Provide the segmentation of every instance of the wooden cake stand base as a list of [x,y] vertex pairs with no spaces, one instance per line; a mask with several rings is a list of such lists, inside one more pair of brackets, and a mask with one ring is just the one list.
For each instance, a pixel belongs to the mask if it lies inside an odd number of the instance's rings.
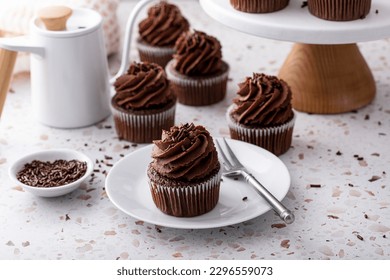
[[325,114],[342,113],[351,111],[362,107],[370,103],[375,96],[376,88],[374,79],[372,73],[360,51],[356,44],[327,45],[306,44],[296,43],[293,47],[279,73],[279,77],[285,80],[290,86],[293,92],[293,106],[296,110],[310,113]]

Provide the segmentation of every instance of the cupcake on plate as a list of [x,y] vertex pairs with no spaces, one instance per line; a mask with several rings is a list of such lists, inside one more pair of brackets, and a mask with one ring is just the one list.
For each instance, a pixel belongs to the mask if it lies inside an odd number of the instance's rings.
[[171,81],[179,102],[185,105],[196,106],[210,105],[225,99],[229,68],[228,64],[222,60],[222,48],[220,42],[214,37],[199,31],[189,31],[181,34],[175,45],[176,51],[174,55],[174,59],[170,61],[166,67],[167,76]]
[[176,98],[172,91],[170,84],[162,67],[153,63],[138,63],[134,62],[130,66],[126,74],[119,77],[114,84],[116,92],[111,101],[111,105],[117,134],[119,138],[128,141],[138,143],[150,143],[155,139],[159,138],[163,129],[168,129],[174,125],[176,102]]
[[155,140],[152,155],[153,160],[149,165],[147,172],[152,197],[155,204],[161,211],[169,215],[179,217],[191,217],[200,215],[211,211],[216,205],[219,199],[219,195],[221,176],[221,170],[216,149],[214,145],[213,139],[207,130],[202,126],[187,123],[179,126],[173,126],[168,130],[163,132],[160,140]]
[[137,47],[139,52],[140,60],[143,61],[153,62],[158,64],[164,68],[166,65],[172,58],[174,51],[175,42],[181,34],[189,29],[189,22],[181,13],[178,7],[165,1],[162,1],[157,4],[149,8],[147,17],[139,23],[139,37],[137,41]]
[[333,21],[350,21],[365,18],[369,12],[371,7],[371,0],[307,0],[308,8],[311,14],[322,19]]
[[291,103],[292,94],[290,89],[286,82],[275,77],[263,74],[254,73],[252,77],[247,77],[244,82],[239,84],[238,96],[233,100],[233,104],[228,108],[226,116],[230,132],[231,138],[243,141],[257,145],[273,153],[278,156],[286,152],[291,147],[293,129],[295,120],[295,115]]
[[231,5],[237,10],[244,12],[251,13],[269,13],[277,11],[283,9],[288,5],[289,1],[290,0],[230,0]]

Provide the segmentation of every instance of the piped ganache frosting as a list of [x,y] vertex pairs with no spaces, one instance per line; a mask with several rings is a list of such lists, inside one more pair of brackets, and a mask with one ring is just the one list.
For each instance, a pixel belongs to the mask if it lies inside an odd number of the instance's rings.
[[139,33],[142,40],[151,45],[160,47],[167,46],[173,47],[176,41],[181,34],[189,29],[189,23],[187,19],[182,15],[179,9],[176,5],[170,4],[165,1],[161,1],[161,2],[149,8],[147,17],[139,23]]
[[175,98],[170,87],[170,84],[162,67],[156,64],[143,62],[145,63],[132,63],[126,74],[119,77],[114,84],[116,93],[113,99],[118,106],[125,110],[133,110],[158,109],[163,107],[168,104],[173,102]]
[[202,126],[196,126],[193,124],[185,124],[180,126],[174,126],[168,131],[163,131],[161,140],[154,141],[154,147],[152,153],[153,160],[151,166],[157,173],[170,179],[192,182],[205,178],[219,170],[220,166],[218,159],[217,152],[212,138],[207,130]]
[[187,31],[180,36],[176,42],[175,46],[176,52],[173,57],[176,59],[175,70],[183,75],[192,76],[198,76],[214,74],[220,71],[222,67],[222,48],[220,42],[215,37],[207,35],[206,33],[198,31]]
[[281,80],[276,77],[263,74],[254,73],[252,77],[247,77],[245,81],[239,84],[239,89],[237,93],[238,97],[233,100],[236,105],[231,114],[232,117],[240,124],[253,127],[269,127],[281,125],[287,122],[293,118],[293,114],[291,102],[292,94],[288,85],[285,81]]

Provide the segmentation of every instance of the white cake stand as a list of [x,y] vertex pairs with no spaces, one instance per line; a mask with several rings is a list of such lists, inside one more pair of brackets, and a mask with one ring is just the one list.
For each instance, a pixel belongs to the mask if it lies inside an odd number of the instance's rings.
[[266,14],[253,14],[237,11],[230,4],[230,0],[200,0],[201,6],[211,17],[225,25],[243,32],[265,38],[295,42],[294,46],[280,70],[279,77],[287,81],[293,90],[293,105],[296,110],[312,113],[327,114],[347,112],[369,104],[375,96],[376,87],[372,73],[355,43],[381,39],[390,37],[390,4],[387,0],[376,0],[372,2],[371,11],[365,19],[345,22],[338,22],[322,20],[310,14],[307,7],[301,8],[302,0],[291,0],[286,8],[277,12]]

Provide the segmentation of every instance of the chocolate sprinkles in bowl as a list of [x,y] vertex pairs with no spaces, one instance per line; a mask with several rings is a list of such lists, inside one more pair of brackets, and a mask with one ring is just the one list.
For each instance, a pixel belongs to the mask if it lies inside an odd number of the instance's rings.
[[87,169],[87,163],[76,160],[69,160],[69,161],[60,159],[52,162],[48,161],[44,161],[34,160],[30,163],[25,164],[24,168],[17,173],[17,179],[21,182],[27,185],[35,187],[55,187],[65,185],[73,182],[77,180],[82,177],[85,173]]
[[47,197],[54,197],[66,194],[77,189],[80,185],[93,171],[93,162],[84,154],[74,150],[66,149],[56,149],[37,152],[23,156],[12,164],[9,170],[9,174],[15,183],[21,186],[26,191],[38,196]]

